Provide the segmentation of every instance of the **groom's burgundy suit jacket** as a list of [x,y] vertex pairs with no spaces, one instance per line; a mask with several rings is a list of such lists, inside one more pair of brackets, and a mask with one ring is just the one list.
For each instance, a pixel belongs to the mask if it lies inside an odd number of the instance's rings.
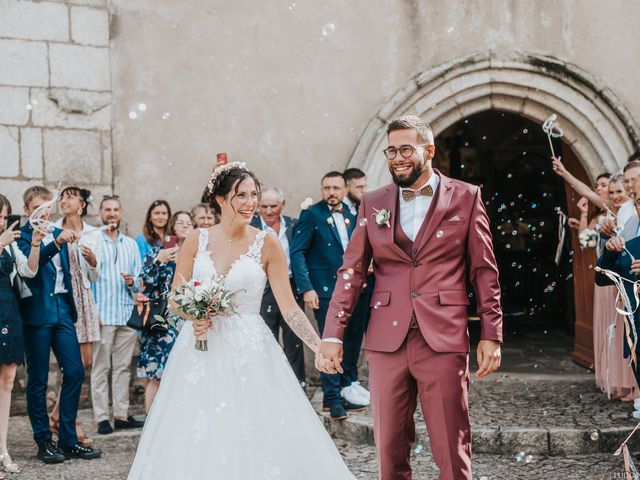
[[[467,308],[470,302],[466,286],[468,276],[474,289],[477,301],[477,309],[481,322],[481,339],[502,341],[502,316],[497,266],[493,250],[489,222],[478,187],[445,176],[436,171],[440,180],[434,199],[420,231],[410,249],[406,248],[409,238],[396,238],[403,229],[395,227],[399,220],[399,190],[395,183],[366,194],[360,206],[358,220],[344,257],[326,319],[323,337],[342,339],[347,322],[358,299],[371,259],[374,263],[375,289],[370,302],[372,309],[365,341],[365,349],[392,353],[401,346],[407,335],[414,314],[422,335],[432,349],[438,352],[467,352],[469,348]],[[376,213],[384,209],[391,213],[390,227],[380,226],[375,222]]]

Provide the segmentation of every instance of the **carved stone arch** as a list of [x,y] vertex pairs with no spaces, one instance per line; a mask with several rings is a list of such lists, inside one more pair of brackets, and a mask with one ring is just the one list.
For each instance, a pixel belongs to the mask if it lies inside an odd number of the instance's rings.
[[475,113],[492,109],[519,114],[540,124],[553,113],[558,113],[558,123],[564,131],[564,141],[568,143],[579,158],[592,180],[603,171],[617,172],[626,162],[628,157],[640,144],[640,128],[621,102],[610,89],[597,83],[590,75],[576,66],[550,57],[529,53],[488,51],[474,54],[437,66],[415,76],[391,97],[368,124],[360,138],[349,162],[349,167],[357,167],[367,172],[371,188],[390,182],[390,178],[381,151],[386,145],[386,125],[390,119],[405,114],[418,114],[431,125],[436,135],[458,121]]

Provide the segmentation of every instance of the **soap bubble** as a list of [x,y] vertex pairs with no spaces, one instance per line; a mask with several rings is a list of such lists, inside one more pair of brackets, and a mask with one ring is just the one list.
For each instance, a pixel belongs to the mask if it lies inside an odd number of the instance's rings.
[[336,28],[334,23],[326,23],[322,28],[322,36],[324,37],[328,37],[332,35],[335,31]]
[[522,452],[517,453],[515,457],[515,458],[517,462],[521,462],[525,460],[526,455],[525,452],[521,451]]

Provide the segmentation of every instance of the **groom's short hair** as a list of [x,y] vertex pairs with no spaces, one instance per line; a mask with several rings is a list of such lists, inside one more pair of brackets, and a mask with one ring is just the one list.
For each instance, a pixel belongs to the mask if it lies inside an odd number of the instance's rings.
[[396,130],[402,130],[411,129],[416,131],[418,135],[418,141],[427,144],[434,144],[434,138],[432,129],[422,118],[412,115],[404,115],[406,116],[401,116],[393,120],[388,124],[387,131],[387,135]]
[[323,176],[321,180],[322,181],[327,178],[334,178],[339,177],[343,179],[344,181],[344,177],[342,173],[337,171],[330,171]]

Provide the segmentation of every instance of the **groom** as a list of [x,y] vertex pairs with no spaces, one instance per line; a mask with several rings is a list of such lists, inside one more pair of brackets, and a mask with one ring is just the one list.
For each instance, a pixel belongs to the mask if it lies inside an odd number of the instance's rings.
[[[371,300],[372,312],[365,340],[375,432],[382,480],[411,479],[410,453],[415,437],[414,413],[419,399],[427,424],[433,456],[440,470],[439,480],[471,479],[471,435],[468,411],[468,357],[469,347],[466,280],[468,276],[475,290],[482,331],[477,353],[478,377],[485,376],[499,368],[502,336],[502,317],[497,269],[487,217],[478,187],[445,177],[431,166],[435,151],[434,138],[430,127],[418,116],[403,116],[388,124],[388,147],[383,151],[394,183],[365,195],[360,206],[357,226],[347,249],[327,315],[318,365],[328,374],[341,370],[342,339],[372,258],[374,263],[375,287]],[[352,288],[344,289],[345,282],[351,283]]]

